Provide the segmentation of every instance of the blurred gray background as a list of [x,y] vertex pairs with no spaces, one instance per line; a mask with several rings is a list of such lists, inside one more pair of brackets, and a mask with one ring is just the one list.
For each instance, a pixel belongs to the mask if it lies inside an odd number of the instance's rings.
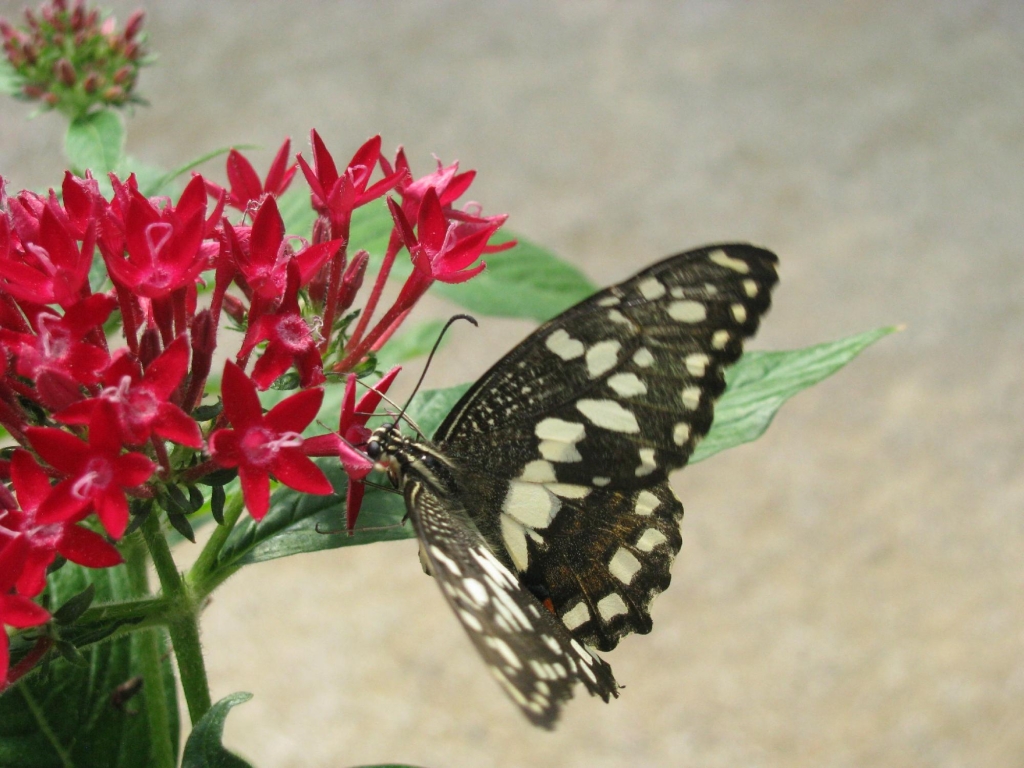
[[[510,216],[509,227],[567,257],[598,283],[614,281],[671,252],[715,240],[750,240],[780,253],[782,282],[754,349],[797,347],[893,323],[907,324],[835,377],[787,404],[765,438],[685,471],[676,482],[688,510],[671,589],[654,604],[654,633],[628,639],[608,657],[625,689],[616,703],[575,699],[554,735],[533,730],[495,686],[406,541],[294,558],[244,570],[217,593],[203,620],[214,699],[244,689],[256,696],[229,717],[226,741],[262,768],[402,762],[430,766],[1024,766],[1024,516],[1022,357],[1024,350],[1024,5],[1018,2],[450,2],[150,2],[147,27],[159,62],[142,76],[141,93],[153,103],[129,121],[129,151],[142,160],[171,167],[213,148],[249,142],[261,173],[286,134],[308,155],[308,130],[316,126],[340,161],[378,131],[389,151],[404,143],[418,174],[432,168],[431,152],[480,171],[470,197]],[[63,122],[51,114],[26,123],[28,108],[6,100],[0,108],[0,172],[14,189],[60,182]],[[530,329],[528,323],[488,320],[480,332],[462,331],[429,374],[432,387],[472,379]],[[452,311],[440,301],[424,304],[420,317]],[[115,2],[122,21],[136,3]],[[5,16],[22,5],[1,0]]]

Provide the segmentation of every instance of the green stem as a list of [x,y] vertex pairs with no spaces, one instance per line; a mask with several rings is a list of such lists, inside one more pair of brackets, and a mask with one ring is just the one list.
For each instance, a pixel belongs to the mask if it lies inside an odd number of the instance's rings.
[[171,554],[169,546],[161,528],[158,515],[150,514],[143,526],[143,534],[159,578],[164,596],[174,604],[167,625],[178,666],[179,674],[189,711],[191,721],[194,725],[212,706],[209,687],[199,635],[198,618],[200,605],[179,572]]
[[244,501],[241,492],[230,496],[224,511],[224,523],[216,528],[186,577],[186,582],[200,600],[204,599],[237,568],[218,567],[217,559],[224,544],[237,523],[244,508]]
[[[157,768],[175,768],[176,760],[167,693],[161,659],[162,653],[161,630],[155,627],[136,634],[132,641],[135,646],[143,678],[143,692],[149,724],[152,764]],[[125,557],[129,582],[133,595],[140,597],[150,595],[147,570],[148,564],[145,549],[137,539],[132,546],[125,547]]]

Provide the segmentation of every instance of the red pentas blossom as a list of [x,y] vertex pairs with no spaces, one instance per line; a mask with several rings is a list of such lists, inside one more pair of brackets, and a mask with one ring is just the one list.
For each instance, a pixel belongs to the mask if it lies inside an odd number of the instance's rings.
[[40,507],[52,491],[48,475],[27,451],[17,449],[11,458],[11,474],[12,482],[21,510],[0,510],[0,543],[20,537],[27,547],[26,556],[16,583],[18,593],[31,597],[39,594],[45,585],[45,571],[58,553],[75,563],[94,568],[110,567],[121,562],[121,557],[116,548],[105,541],[102,536],[77,524],[77,515],[65,519],[68,509],[52,511],[49,516],[40,513]]
[[60,429],[33,427],[26,430],[29,441],[41,458],[66,476],[40,505],[39,514],[46,519],[70,517],[90,504],[94,507],[103,526],[111,536],[119,539],[127,527],[129,512],[125,491],[143,484],[149,479],[157,465],[141,453],[122,453],[122,438],[117,417],[111,404],[103,399],[95,408],[89,423],[88,443]]
[[398,365],[389,371],[356,402],[355,396],[356,374],[350,374],[347,379],[340,412],[338,432],[306,439],[304,449],[308,456],[338,456],[348,476],[346,507],[346,527],[351,531],[354,527],[365,491],[365,486],[362,481],[373,468],[373,463],[363,452],[371,433],[366,424],[401,369]]
[[44,206],[41,212],[37,237],[31,241],[19,241],[9,227],[6,217],[0,217],[0,288],[18,299],[38,304],[57,304],[66,308],[87,295],[87,282],[95,240],[95,227],[90,223],[83,233],[83,241],[80,247],[67,225],[67,219],[61,221],[50,206]]
[[267,197],[257,211],[251,228],[235,227],[228,237],[231,244],[230,251],[248,292],[265,303],[279,298],[284,294],[287,283],[287,270],[290,263],[295,260],[299,269],[300,285],[305,285],[341,245],[341,241],[333,240],[305,247],[297,253],[291,248],[276,201],[273,197]]
[[269,509],[270,474],[286,485],[304,493],[329,494],[334,491],[324,474],[302,451],[303,439],[300,433],[315,419],[323,398],[323,390],[318,388],[301,391],[280,402],[264,416],[254,383],[238,366],[228,361],[225,366],[222,382],[225,414],[234,429],[217,429],[210,441],[211,454],[217,463],[226,468],[237,467],[246,505],[253,518],[261,520]]
[[300,267],[295,259],[288,264],[288,285],[283,299],[274,312],[262,314],[254,323],[251,319],[246,338],[239,353],[240,357],[247,357],[258,343],[268,341],[267,346],[254,367],[252,379],[260,389],[266,389],[295,363],[300,376],[299,383],[301,387],[315,386],[324,382],[323,364],[317,341],[312,330],[301,314],[298,298],[300,279]]
[[128,255],[127,259],[106,249],[104,256],[112,279],[121,287],[147,298],[164,298],[177,289],[192,285],[200,272],[209,266],[210,250],[200,251],[205,235],[206,192],[202,177],[196,176],[184,191],[177,205],[159,208],[135,190],[125,216],[125,239]]
[[142,445],[153,435],[196,449],[203,445],[199,426],[170,399],[185,375],[188,367],[188,340],[181,335],[141,373],[139,362],[126,350],[120,350],[104,375],[105,387],[98,397],[77,402],[55,415],[56,420],[64,424],[87,425],[100,402],[106,401],[111,404],[125,445]]
[[266,195],[278,196],[287,190],[297,170],[297,164],[288,165],[290,153],[290,139],[286,139],[275,156],[268,171],[265,181],[261,182],[259,176],[247,158],[234,148],[229,152],[226,164],[226,171],[230,187],[228,191],[206,179],[207,189],[216,197],[225,192],[228,205],[241,211],[246,211],[251,203],[260,201]]

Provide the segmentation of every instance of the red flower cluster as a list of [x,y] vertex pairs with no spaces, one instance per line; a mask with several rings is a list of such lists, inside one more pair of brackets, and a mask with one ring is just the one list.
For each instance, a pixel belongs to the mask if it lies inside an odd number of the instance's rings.
[[[126,533],[134,507],[161,498],[164,484],[191,484],[218,470],[237,469],[247,510],[258,521],[268,512],[271,478],[304,493],[329,494],[333,488],[309,456],[338,456],[349,478],[348,523],[353,526],[371,461],[360,451],[367,438],[366,420],[399,371],[390,371],[356,403],[354,374],[348,376],[338,432],[305,440],[302,434],[320,410],[327,376],[350,373],[385,343],[433,281],[462,282],[484,268],[472,266],[481,254],[507,247],[487,244],[506,217],[485,218],[452,207],[474,178],[451,165],[414,181],[402,150],[392,165],[381,154],[379,136],[364,143],[341,172],[319,136],[312,132],[313,163],[287,164],[290,145],[286,140],[263,181],[245,157],[232,150],[227,163],[228,190],[195,175],[176,201],[143,195],[134,176],[123,180],[111,175],[113,194],[108,201],[94,178],[66,174],[60,193],[6,195],[0,182],[0,424],[19,445],[0,466],[11,487],[0,484],[0,622],[19,628],[47,622],[49,614],[31,600],[44,589],[46,570],[58,555],[88,567],[108,567],[121,561],[113,542]],[[370,260],[365,251],[347,254],[353,211],[387,194],[395,225],[383,264],[354,330],[342,319],[350,313]],[[318,217],[310,240],[288,235],[275,199],[292,181],[300,167]],[[246,331],[240,346],[224,367],[221,409],[201,408],[224,314]],[[404,245],[414,266],[394,305],[370,324],[392,264]],[[301,390],[264,413],[257,392],[278,381]],[[0,632],[0,688],[8,671],[7,634]],[[224,214],[227,205],[244,213],[240,223],[231,223]],[[120,326],[124,344],[114,349],[112,331]]]

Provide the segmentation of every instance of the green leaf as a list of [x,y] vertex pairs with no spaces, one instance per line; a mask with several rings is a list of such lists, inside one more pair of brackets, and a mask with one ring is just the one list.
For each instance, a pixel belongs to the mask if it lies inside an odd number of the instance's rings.
[[[399,364],[429,353],[437,339],[446,321],[442,319],[423,321],[394,336],[377,354],[377,364],[379,370],[386,371]],[[448,337],[442,341],[442,346],[448,342]]]
[[277,197],[278,208],[285,225],[285,231],[289,234],[310,238],[317,215],[311,206],[310,193],[307,186],[293,183],[286,192]]
[[483,272],[465,283],[457,284],[436,283],[430,291],[474,312],[484,315],[533,319],[544,322],[593,294],[597,289],[578,269],[536,245],[521,239],[513,249],[483,257],[487,267]]
[[182,761],[182,768],[251,768],[251,764],[224,748],[222,741],[224,726],[229,711],[234,707],[251,699],[253,694],[240,692],[228,696],[215,703],[194,727],[185,744]]
[[345,531],[345,494],[347,479],[337,459],[318,462],[335,489],[335,495],[317,496],[282,487],[272,495],[270,510],[259,524],[248,516],[239,522],[228,538],[218,558],[218,567],[234,567],[267,561],[295,554],[377,542],[409,538],[414,535],[410,527],[401,525],[406,511],[403,500],[397,495],[372,488],[367,488],[357,528],[350,537]]
[[23,81],[13,66],[5,56],[0,56],[0,93],[12,96],[21,95],[22,91]]
[[[0,765],[22,768],[47,768],[72,765],[76,768],[128,768],[149,763],[150,747],[145,692],[119,708],[115,703],[120,686],[141,674],[134,646],[142,637],[137,634],[84,648],[76,635],[74,641],[88,665],[81,669],[56,656],[45,670],[31,674],[0,696]],[[50,605],[66,605],[93,583],[98,604],[127,599],[131,594],[125,567],[88,569],[69,563],[48,578],[47,594]],[[169,715],[177,753],[178,707],[170,658],[162,660]],[[70,631],[60,630],[65,641],[71,637]]]
[[353,254],[358,250],[366,250],[379,260],[384,256],[393,226],[393,220],[385,200],[387,198],[383,197],[354,210],[350,227],[349,253]]
[[65,140],[65,151],[72,167],[81,175],[86,170],[91,170],[96,177],[104,177],[107,173],[118,169],[124,158],[125,131],[120,114],[110,110],[104,110],[75,119],[69,126]]
[[898,329],[885,327],[836,341],[791,351],[749,352],[727,371],[727,389],[715,408],[715,417],[711,431],[698,446],[690,460],[691,464],[705,459],[721,451],[758,438],[768,427],[776,413],[786,400],[835,373],[870,345]]
[[93,601],[95,596],[95,585],[90,583],[83,591],[71,597],[57,610],[52,613],[53,620],[58,624],[71,624],[81,616],[89,607]]

